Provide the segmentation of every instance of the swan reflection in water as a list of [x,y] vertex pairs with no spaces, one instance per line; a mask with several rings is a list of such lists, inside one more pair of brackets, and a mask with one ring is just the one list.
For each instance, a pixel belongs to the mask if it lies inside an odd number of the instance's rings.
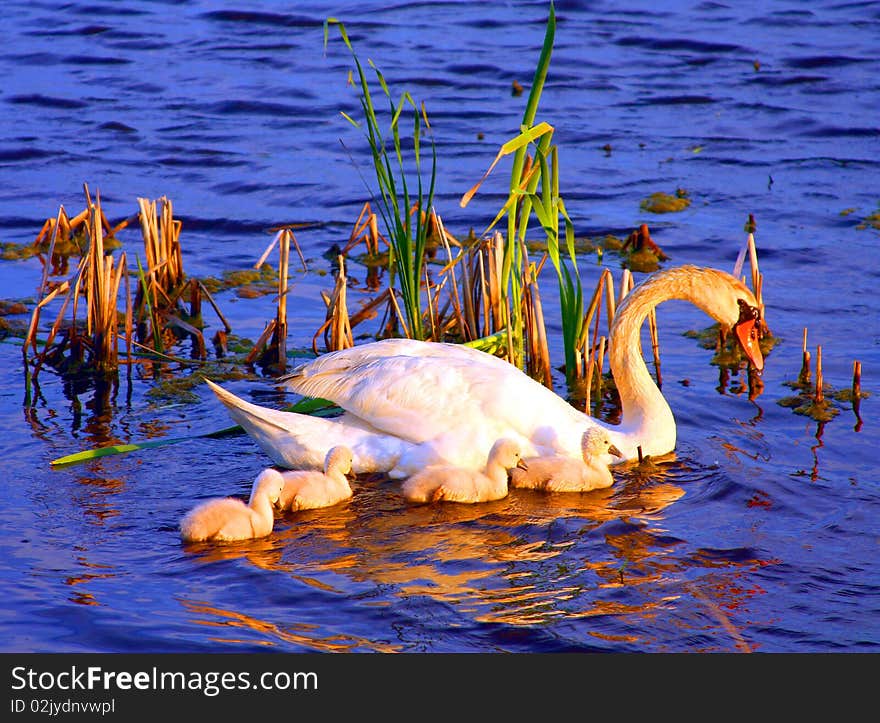
[[[307,585],[320,595],[345,596],[348,604],[393,607],[403,600],[419,609],[419,597],[446,604],[472,622],[528,626],[585,619],[583,636],[600,640],[645,643],[643,630],[655,624],[661,610],[681,626],[694,626],[692,613],[670,615],[679,605],[698,609],[701,627],[706,616],[721,639],[708,649],[742,649],[722,608],[737,607],[735,586],[725,585],[716,568],[749,564],[674,553],[684,541],[669,536],[663,526],[664,509],[684,495],[689,472],[669,454],[647,470],[634,463],[615,468],[617,483],[611,488],[585,493],[547,493],[515,489],[503,500],[473,505],[410,505],[399,495],[399,483],[377,476],[360,478],[353,499],[332,508],[281,514],[270,539],[225,545],[186,547],[205,563],[242,557],[261,569],[285,573],[286,581],[296,586]],[[382,626],[371,641],[330,635],[320,619],[307,618],[292,604],[280,620],[270,622],[189,599],[184,604],[205,617],[200,623],[245,626],[265,640],[317,649],[400,649],[399,640],[391,640]],[[712,585],[680,582],[691,567],[714,569]],[[241,641],[241,636],[221,637],[228,642]],[[725,595],[723,607],[712,598]]]

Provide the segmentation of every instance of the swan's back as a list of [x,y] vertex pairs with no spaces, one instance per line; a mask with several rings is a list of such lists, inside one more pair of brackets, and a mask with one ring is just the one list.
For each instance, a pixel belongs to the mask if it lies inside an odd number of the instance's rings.
[[[453,344],[396,339],[389,339],[325,354],[304,365],[282,379],[295,391],[306,396],[328,399],[382,432],[417,444],[446,437],[450,440],[446,448],[439,448],[438,458],[459,460],[469,458],[468,453],[443,455],[446,450],[461,450],[467,446],[485,456],[494,441],[502,437],[511,437],[530,448],[543,433],[549,446],[556,442],[556,430],[583,427],[590,419],[552,391],[506,361],[477,350]],[[540,419],[541,428],[536,427],[535,419]],[[523,415],[524,406],[531,411]]]

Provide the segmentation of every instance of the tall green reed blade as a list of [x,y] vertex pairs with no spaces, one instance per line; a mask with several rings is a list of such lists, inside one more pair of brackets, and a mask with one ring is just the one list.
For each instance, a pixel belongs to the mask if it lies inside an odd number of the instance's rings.
[[[427,219],[432,210],[436,178],[436,147],[431,136],[432,160],[430,182],[426,193],[423,182],[421,151],[422,136],[431,132],[424,106],[419,107],[408,92],[404,92],[395,105],[383,74],[369,61],[381,89],[389,102],[392,157],[381,128],[366,73],[354,50],[344,26],[338,19],[328,18],[324,24],[324,44],[326,49],[330,25],[336,26],[346,46],[351,53],[357,70],[361,109],[364,117],[364,126],[346,114],[341,114],[353,125],[363,131],[369,144],[380,195],[378,206],[390,242],[389,268],[392,279],[396,279],[402,297],[407,326],[406,333],[410,338],[425,339],[425,332],[422,320],[422,279],[428,228]],[[413,197],[407,181],[406,159],[400,132],[400,119],[407,105],[413,108],[413,145],[415,172],[417,186]]]
[[522,251],[525,245],[519,242],[525,238],[531,211],[531,196],[537,187],[538,179],[537,166],[533,167],[524,179],[525,162],[530,144],[537,142],[539,151],[547,152],[554,127],[544,122],[535,124],[537,109],[548,71],[555,35],[556,23],[554,6],[551,1],[545,36],[522,121],[520,134],[504,144],[487,171],[477,184],[462,196],[460,203],[462,207],[466,206],[479,187],[500,159],[504,156],[512,153],[514,157],[511,169],[508,199],[487,230],[491,228],[507,215],[507,233],[502,264],[501,290],[503,295],[503,307],[507,317],[504,321],[508,336],[508,359],[520,368],[524,366],[524,323],[522,311],[523,284],[520,272],[527,264]]
[[[510,327],[512,331],[513,361],[518,367],[522,367],[524,362],[523,339],[522,297],[522,286],[519,274],[511,274],[512,270],[524,268],[521,256],[521,246],[517,241],[517,225],[521,239],[525,237],[529,216],[529,209],[524,204],[518,216],[515,212],[508,213],[508,227],[502,271],[502,288],[506,290],[510,286],[511,302],[508,307],[512,313]],[[556,22],[554,4],[551,0],[544,41],[529,94],[521,125],[523,129],[531,128],[535,122],[537,111],[550,63],[555,36]],[[520,185],[526,157],[526,145],[516,151],[512,165],[509,190],[512,194]]]
[[[575,251],[574,228],[559,192],[558,148],[554,145],[550,150],[550,164],[543,149],[539,147],[535,160],[540,167],[541,194],[530,193],[527,198],[546,234],[548,254],[557,273],[564,349],[566,380],[570,386],[577,376],[578,364],[577,358],[584,317],[582,284],[580,279]],[[559,215],[563,217],[565,228],[565,240],[568,259],[563,258],[560,250]]]
[[[219,438],[246,432],[241,426],[235,425],[223,429],[181,437],[168,438],[143,442],[114,445],[81,451],[52,460],[49,464],[54,467],[61,467],[75,464],[98,458],[123,454],[134,451],[155,448],[203,438]],[[325,399],[305,397],[285,409],[289,411],[316,416],[329,416],[337,414],[342,411],[333,403]]]
[[160,354],[164,353],[161,330],[158,324],[158,318],[151,300],[151,295],[144,271],[140,261],[138,257],[136,257],[139,281],[141,285],[147,310],[150,317],[153,335],[154,347],[155,351]]

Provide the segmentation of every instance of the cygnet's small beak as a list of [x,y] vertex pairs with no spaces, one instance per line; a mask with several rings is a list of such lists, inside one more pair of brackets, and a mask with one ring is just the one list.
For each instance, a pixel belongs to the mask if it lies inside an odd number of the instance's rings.
[[607,452],[617,457],[621,458],[624,456],[623,455],[620,451],[614,444],[610,445]]
[[517,463],[516,467],[522,470],[526,471],[528,470],[528,466],[524,459],[520,459]]

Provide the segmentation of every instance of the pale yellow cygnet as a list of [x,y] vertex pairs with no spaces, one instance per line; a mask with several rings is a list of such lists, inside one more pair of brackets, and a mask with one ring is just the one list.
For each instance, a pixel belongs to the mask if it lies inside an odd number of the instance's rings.
[[343,445],[337,445],[329,450],[325,458],[323,472],[316,470],[298,470],[278,472],[274,470],[283,480],[283,488],[277,503],[278,509],[291,511],[329,507],[352,497],[353,492],[347,476],[352,470],[353,454],[351,449]]
[[241,499],[231,497],[211,499],[201,503],[184,516],[180,524],[180,536],[183,541],[233,541],[265,537],[271,533],[274,525],[274,511],[273,506],[278,499],[283,486],[283,480],[264,471],[254,481],[249,501],[246,505]]
[[604,428],[590,427],[584,433],[582,439],[582,460],[561,456],[549,456],[526,458],[527,470],[513,469],[510,474],[510,486],[516,488],[525,488],[556,492],[582,492],[610,487],[614,481],[611,471],[603,459],[603,455],[610,454],[620,457],[621,453],[611,441],[609,434]]
[[402,486],[403,497],[412,502],[429,502],[444,501],[466,503],[476,503],[500,499],[508,495],[508,470],[522,465],[519,446],[516,442],[508,439],[499,439],[491,449],[483,472],[462,467],[435,465],[427,467],[405,480]]

